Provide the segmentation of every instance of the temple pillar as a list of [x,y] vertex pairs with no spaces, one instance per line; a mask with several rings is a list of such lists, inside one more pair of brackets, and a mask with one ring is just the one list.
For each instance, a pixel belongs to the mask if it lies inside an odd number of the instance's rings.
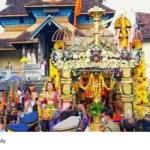
[[100,19],[104,14],[105,10],[101,8],[97,7],[99,6],[94,6],[94,7],[88,10],[89,15],[92,17],[93,17],[94,25],[93,34],[94,32],[94,41],[95,45],[100,46],[101,44],[100,31],[101,25],[100,21],[101,23],[101,19]]
[[61,98],[63,102],[63,110],[67,107],[69,106],[72,101],[71,85],[72,81],[71,76],[71,70],[67,69],[63,69],[65,70],[62,70],[61,85]]
[[121,83],[122,81],[122,99],[124,106],[124,116],[128,115],[132,116],[133,114],[133,103],[134,99],[133,88],[133,80],[131,72],[131,69],[123,69],[123,75]]

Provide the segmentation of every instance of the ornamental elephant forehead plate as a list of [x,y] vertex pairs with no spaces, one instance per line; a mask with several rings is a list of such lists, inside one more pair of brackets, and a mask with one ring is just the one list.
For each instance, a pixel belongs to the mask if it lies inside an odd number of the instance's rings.
[[[96,7],[95,7],[93,8],[92,8],[89,14],[93,17],[94,24],[94,28],[91,29],[92,35],[90,42],[90,43],[85,40],[86,41],[81,40],[80,44],[77,44],[77,42],[74,42],[71,47],[71,48],[59,50],[56,50],[52,52],[52,61],[54,66],[60,70],[69,68],[70,69],[97,69],[101,68],[106,69],[111,69],[118,68],[122,69],[131,68],[135,68],[139,63],[143,55],[141,48],[141,44],[142,44],[141,38],[137,40],[138,37],[133,33],[137,33],[138,32],[131,31],[136,29],[133,29],[130,22],[125,16],[125,14],[122,14],[117,17],[112,18],[106,21],[101,21],[100,17],[104,14],[102,10]],[[114,20],[115,19],[116,20],[114,24],[114,34],[110,32],[110,31],[106,33],[107,29],[106,30],[106,25],[110,22]],[[85,45],[85,43],[89,43],[88,44],[84,50],[79,50],[82,46],[80,45]],[[77,39],[80,40],[81,38],[76,37],[75,40]]]

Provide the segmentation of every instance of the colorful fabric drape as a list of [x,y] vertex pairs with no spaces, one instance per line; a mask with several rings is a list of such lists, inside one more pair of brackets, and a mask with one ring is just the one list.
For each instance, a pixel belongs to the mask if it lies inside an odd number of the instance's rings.
[[7,99],[6,95],[6,91],[4,91],[3,100],[4,105],[6,102],[6,97]]
[[82,4],[82,0],[76,0],[75,8],[74,17],[74,26],[76,26],[76,22],[77,16],[79,16],[81,12]]
[[13,100],[13,85],[10,85],[10,90],[9,94],[10,100]]

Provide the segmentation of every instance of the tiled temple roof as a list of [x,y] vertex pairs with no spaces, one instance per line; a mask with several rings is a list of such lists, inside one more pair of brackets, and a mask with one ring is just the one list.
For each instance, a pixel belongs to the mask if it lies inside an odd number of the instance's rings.
[[[57,5],[55,6],[60,5],[74,5],[75,7],[75,0],[62,0],[58,2],[57,1],[57,0],[56,1],[54,4],[49,0],[32,0],[32,1],[25,5],[25,6],[29,6],[28,7],[36,5],[36,6],[39,5],[50,5],[54,6],[55,3]],[[106,12],[116,12],[110,8],[99,2],[97,1],[99,0],[82,0],[82,13],[87,13],[87,12],[91,7],[98,6],[106,10]]]
[[21,32],[17,32],[13,31],[15,32],[4,32],[0,34],[0,50],[2,50],[6,48],[12,48],[10,49],[14,48],[13,49],[15,48],[9,44],[9,41],[17,37],[23,33]]
[[28,3],[32,0],[6,0],[6,5],[11,5],[15,4],[19,2],[22,2],[24,4]]
[[9,42],[10,39],[0,39],[0,50],[6,48],[12,48],[14,47],[10,45]]
[[37,27],[41,24],[36,23],[38,24],[35,24],[30,27],[24,32],[16,38],[10,41],[10,43],[21,42],[25,43],[23,42],[28,41],[30,41],[32,44],[32,42],[36,42],[38,40],[30,40],[29,37],[32,32],[37,28],[39,28]]
[[[18,43],[21,42],[19,43],[23,42],[21,43],[27,42],[27,41],[32,43],[33,42],[38,42],[37,39],[31,40],[30,39],[30,35],[34,30],[38,28],[40,24],[36,23],[38,24],[35,24],[27,29],[27,30],[20,35],[16,38],[10,41],[11,44],[16,43]],[[72,25],[73,24],[67,23],[60,23],[61,25],[67,27],[71,30],[74,30],[75,32],[75,36],[83,37],[87,36]]]
[[137,13],[137,18],[138,24],[140,28],[141,33],[144,39],[146,39],[150,38],[150,13],[143,13],[137,12],[136,15]]
[[95,6],[98,6],[102,8],[103,10],[104,8],[106,12],[111,12],[115,13],[115,11],[110,8],[99,2],[97,1],[99,0],[81,0],[83,1],[82,4],[83,2],[82,7],[82,13],[87,13],[89,9]]
[[[52,0],[7,0],[6,4],[9,5],[9,6],[4,9],[1,12],[0,10],[0,15],[14,15],[18,14],[19,15],[23,14],[27,14],[27,12],[25,8],[24,9],[24,5],[26,7],[36,6],[39,5],[43,5],[44,8],[44,5],[53,6],[54,6],[54,4],[50,1]],[[98,6],[106,10],[106,12],[116,12],[110,8],[99,2],[97,1],[99,0],[82,0],[82,13],[87,13],[87,12],[90,8],[94,6]],[[66,5],[73,5],[74,7],[75,3],[75,0],[58,0],[58,1],[56,0],[55,5],[56,6],[59,5],[65,6]]]
[[27,12],[25,8],[24,9],[24,4],[28,3],[32,0],[8,0],[6,4],[9,6],[7,7],[1,11],[0,10],[0,15],[16,15],[27,14]]
[[74,0],[63,0],[59,1],[55,0],[57,1],[53,4],[51,1],[52,0],[31,0],[31,3],[30,1],[27,5],[26,3],[27,6],[32,5],[52,5],[53,7],[54,4],[59,5],[69,5],[73,4],[74,6],[75,2]]

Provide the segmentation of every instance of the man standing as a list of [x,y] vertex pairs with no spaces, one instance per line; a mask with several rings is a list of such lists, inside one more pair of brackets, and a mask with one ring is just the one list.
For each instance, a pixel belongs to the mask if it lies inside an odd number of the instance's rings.
[[114,123],[112,119],[113,117],[113,111],[112,110],[108,108],[104,108],[102,111],[101,116],[102,117],[100,127],[100,131],[105,132],[119,132],[120,130],[118,126]]
[[12,65],[11,65],[9,61],[8,62],[8,63],[5,68],[6,70],[6,80],[8,80],[11,76]]

